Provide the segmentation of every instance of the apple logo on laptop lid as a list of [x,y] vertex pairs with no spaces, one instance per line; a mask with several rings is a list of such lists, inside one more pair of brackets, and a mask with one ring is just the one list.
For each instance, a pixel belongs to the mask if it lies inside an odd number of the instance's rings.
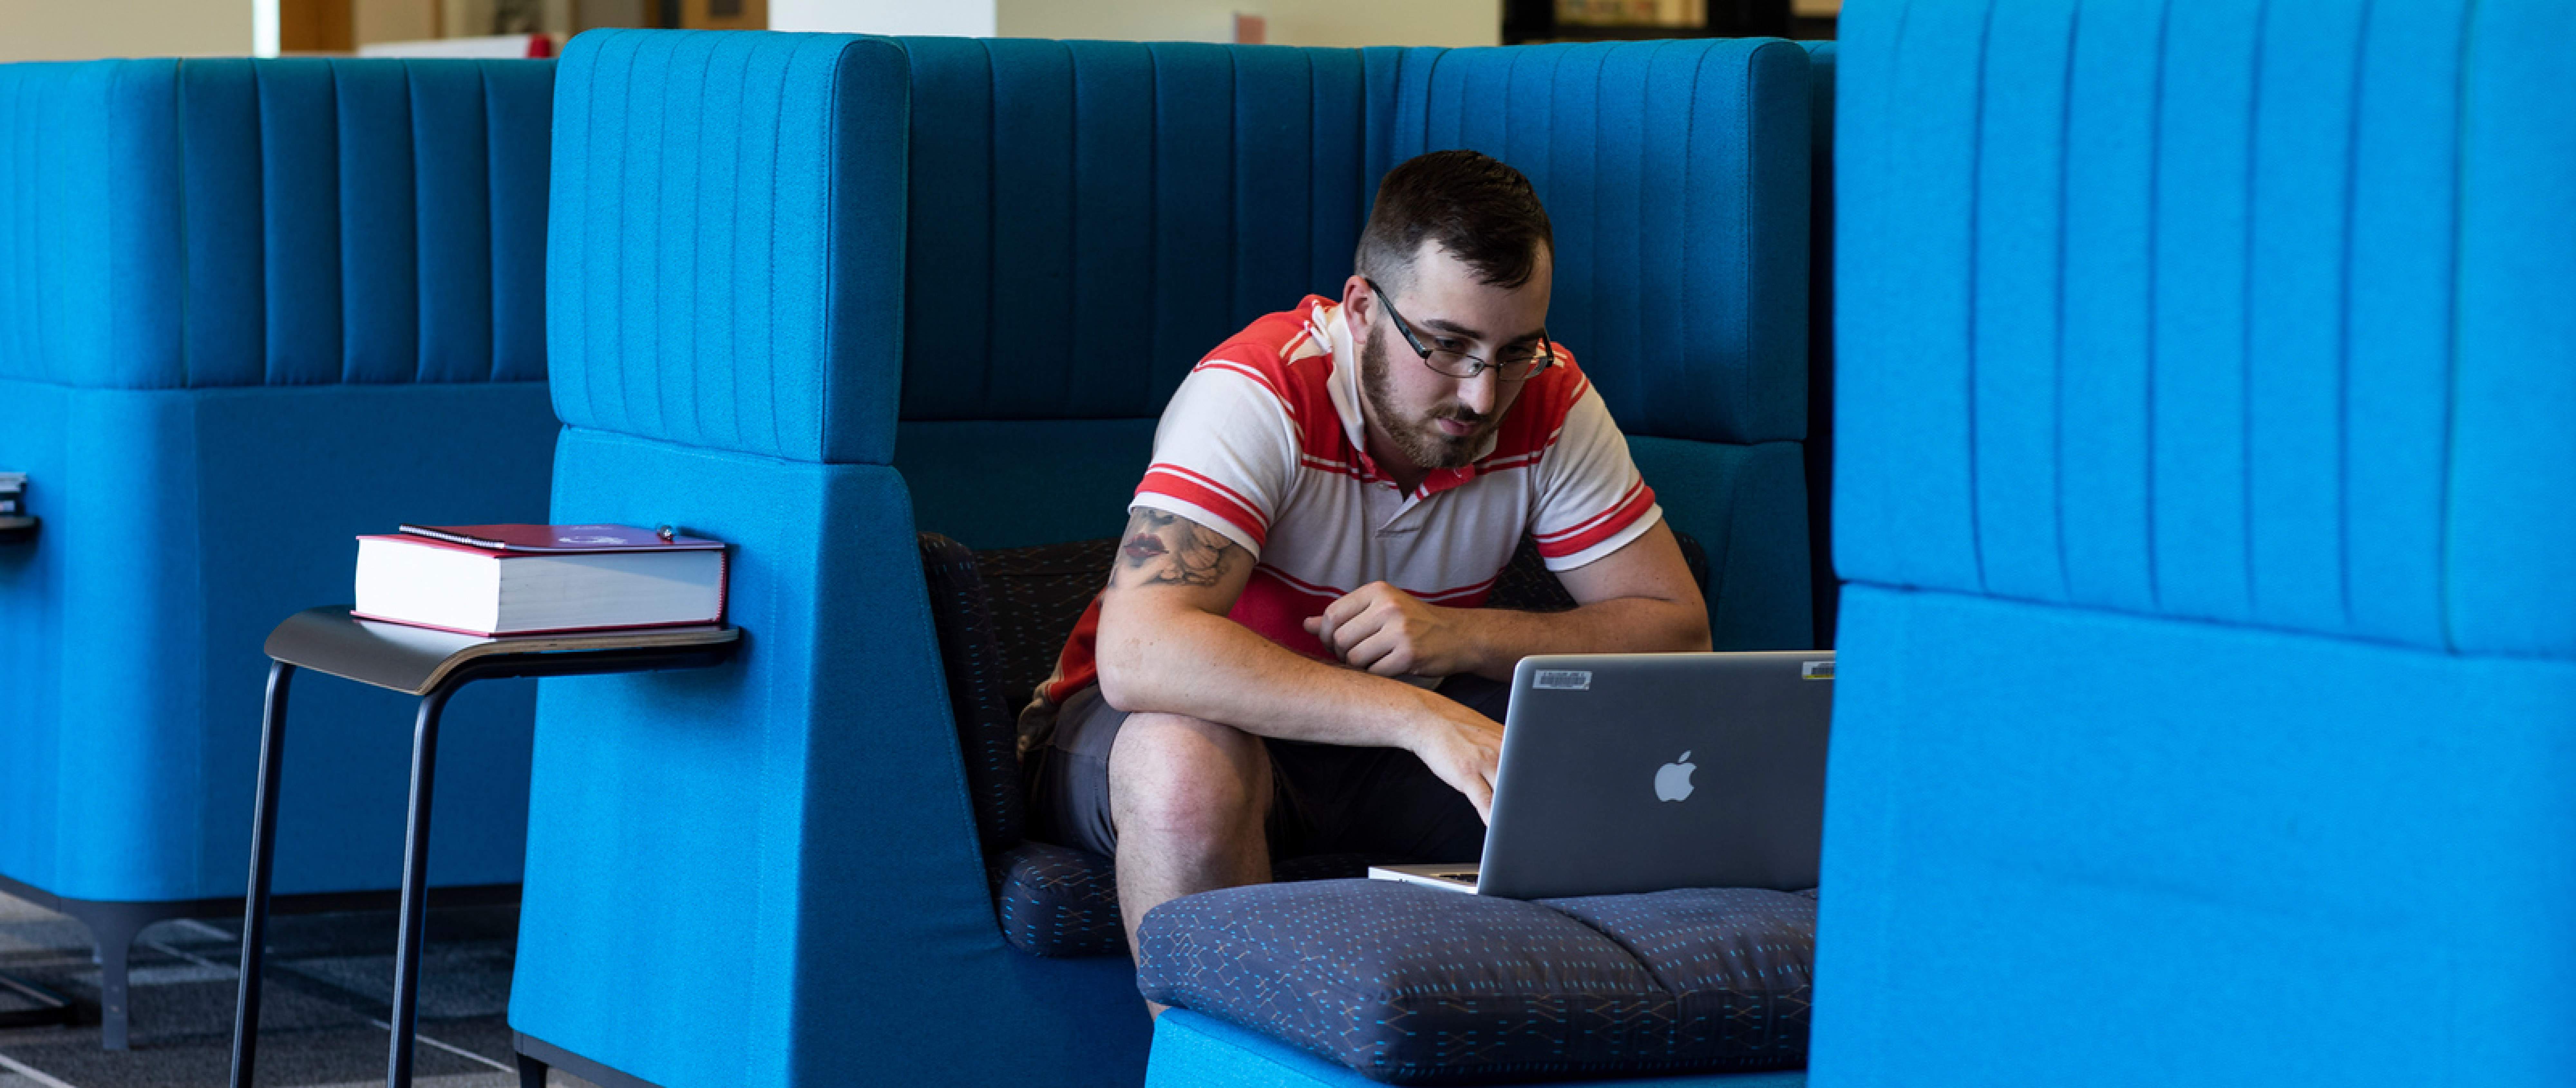
[[1676,761],[1660,767],[1655,777],[1655,791],[1660,801],[1677,802],[1685,799],[1696,789],[1690,780],[1696,764],[1689,762],[1691,753],[1685,750]]

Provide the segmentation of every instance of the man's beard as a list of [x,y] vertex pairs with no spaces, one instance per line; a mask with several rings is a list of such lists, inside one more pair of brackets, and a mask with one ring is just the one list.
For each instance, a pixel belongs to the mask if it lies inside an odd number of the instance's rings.
[[[1473,413],[1460,404],[1434,411],[1419,419],[1406,418],[1394,401],[1388,357],[1382,337],[1373,333],[1361,347],[1361,377],[1364,396],[1378,423],[1406,456],[1424,469],[1454,469],[1471,463],[1484,438],[1495,429],[1497,419]],[[1473,425],[1470,434],[1454,437],[1440,430],[1436,421],[1445,418]]]

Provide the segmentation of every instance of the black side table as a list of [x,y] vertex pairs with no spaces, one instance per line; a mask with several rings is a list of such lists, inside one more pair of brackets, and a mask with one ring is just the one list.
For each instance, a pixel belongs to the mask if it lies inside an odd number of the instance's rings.
[[388,1088],[408,1088],[412,1080],[419,961],[423,943],[429,827],[438,724],[447,700],[466,683],[489,679],[586,675],[708,667],[730,660],[739,645],[740,630],[720,625],[490,638],[356,619],[345,605],[300,611],[274,630],[263,647],[273,661],[267,685],[231,1074],[232,1088],[252,1086],[289,682],[299,666],[420,697],[411,773],[388,1076]]

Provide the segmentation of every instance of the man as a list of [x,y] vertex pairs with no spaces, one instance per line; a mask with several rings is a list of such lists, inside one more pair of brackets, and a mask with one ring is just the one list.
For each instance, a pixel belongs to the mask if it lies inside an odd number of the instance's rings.
[[[1339,303],[1319,297],[1257,321],[1200,362],[1167,405],[1110,581],[1091,606],[1028,716],[1052,735],[1038,752],[1037,819],[1060,842],[1114,855],[1129,944],[1148,909],[1178,895],[1269,880],[1272,858],[1353,851],[1427,861],[1471,861],[1480,851],[1500,747],[1502,706],[1516,661],[1533,653],[1707,650],[1709,639],[1703,600],[1599,396],[1545,329],[1553,256],[1549,222],[1528,182],[1513,168],[1471,151],[1416,157],[1386,175]],[[1478,609],[1525,534],[1581,607],[1543,614]]]

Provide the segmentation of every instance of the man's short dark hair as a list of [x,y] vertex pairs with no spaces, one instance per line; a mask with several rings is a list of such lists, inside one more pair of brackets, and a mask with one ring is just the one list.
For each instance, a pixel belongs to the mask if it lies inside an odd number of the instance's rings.
[[1409,286],[1414,262],[1426,238],[1469,266],[1481,283],[1507,288],[1520,287],[1533,275],[1541,248],[1552,250],[1552,230],[1544,209],[1526,177],[1510,166],[1473,150],[1432,151],[1398,165],[1384,176],[1355,257],[1358,271],[1394,292]]

